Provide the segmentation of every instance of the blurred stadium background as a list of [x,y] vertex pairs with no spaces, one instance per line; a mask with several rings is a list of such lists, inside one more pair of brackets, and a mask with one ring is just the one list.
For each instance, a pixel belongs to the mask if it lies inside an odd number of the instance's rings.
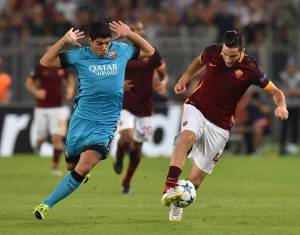
[[[283,234],[300,234],[299,169],[299,145],[300,73],[297,69],[300,65],[300,0],[79,0],[0,0],[0,55],[1,59],[0,78],[0,216],[0,234],[96,234],[212,234]],[[43,225],[33,220],[30,214],[33,206],[40,200],[59,182],[59,178],[53,178],[49,172],[50,159],[41,159],[33,153],[34,131],[32,121],[34,101],[24,86],[27,75],[34,69],[46,47],[60,37],[71,27],[87,30],[86,25],[95,20],[100,19],[129,21],[134,17],[144,22],[148,38],[159,50],[166,62],[170,79],[168,100],[155,94],[154,135],[152,142],[145,145],[143,150],[145,155],[151,157],[170,156],[173,146],[173,138],[179,127],[181,106],[183,97],[176,97],[172,91],[174,85],[178,77],[192,60],[197,55],[210,43],[219,43],[225,31],[234,28],[244,32],[247,39],[246,52],[256,59],[272,81],[286,92],[291,116],[289,121],[283,124],[272,117],[272,101],[261,92],[253,89],[243,99],[237,111],[237,124],[233,130],[224,158],[218,164],[214,173],[201,188],[196,203],[186,210],[186,219],[178,226],[166,226],[168,212],[158,204],[168,163],[167,158],[144,159],[133,182],[135,194],[129,198],[121,196],[119,191],[120,179],[112,171],[112,160],[108,159],[93,174],[93,179],[63,205],[59,204],[56,210]],[[42,149],[41,155],[51,155],[51,146],[49,142]],[[7,85],[1,79],[7,79],[6,73],[10,76],[11,82],[6,94]],[[280,156],[295,156],[290,158]],[[115,147],[113,143],[112,154]]]
[[[157,116],[155,133],[153,143],[145,146],[145,155],[169,155],[172,149],[172,140],[174,133],[166,128],[165,124],[169,119],[175,126],[179,119],[175,117],[179,111],[176,104],[180,103],[180,98],[173,95],[172,88],[178,77],[195,56],[199,54],[207,45],[220,41],[225,31],[234,28],[244,32],[247,39],[247,53],[254,57],[278,87],[286,86],[281,79],[282,72],[286,70],[288,61],[292,61],[294,67],[299,66],[300,50],[300,29],[298,20],[300,12],[300,1],[296,0],[279,1],[257,0],[246,1],[239,0],[102,0],[0,0],[0,40],[1,44],[0,53],[2,60],[1,71],[8,73],[12,77],[9,100],[2,101],[0,121],[1,139],[0,152],[2,156],[20,152],[31,152],[32,139],[29,143],[31,126],[33,99],[24,86],[25,80],[30,71],[34,69],[46,46],[61,36],[72,26],[86,31],[89,23],[97,19],[118,19],[128,22],[134,17],[144,22],[147,32],[148,39],[158,48],[166,62],[171,79],[169,86],[169,98],[167,102],[160,97],[155,96],[156,113],[165,114],[165,120],[162,115]],[[263,146],[268,146],[276,152],[284,154],[297,154],[298,135],[290,131],[299,132],[299,118],[298,114],[300,94],[294,96],[289,104],[295,111],[294,120],[290,121],[291,127],[288,133],[281,134],[282,124],[273,119],[272,111],[252,106],[270,105],[271,100],[263,95],[259,95],[257,103],[253,94],[245,98],[237,114],[237,124],[231,135],[231,142],[227,148],[230,152],[243,153],[255,153],[261,150]],[[253,147],[253,135],[263,130],[254,129],[258,111],[267,121],[266,127],[263,128],[264,140]],[[17,130],[13,131],[9,125],[18,120],[19,125],[12,124]],[[18,114],[12,119],[6,119],[8,114]],[[298,78],[298,83],[294,83],[293,89],[299,88],[300,83]],[[26,112],[29,116],[22,116]]]

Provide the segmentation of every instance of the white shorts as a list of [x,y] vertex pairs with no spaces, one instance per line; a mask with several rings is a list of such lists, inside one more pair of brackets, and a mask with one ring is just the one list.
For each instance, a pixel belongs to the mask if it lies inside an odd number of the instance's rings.
[[151,118],[150,116],[144,117],[139,117],[133,114],[127,110],[123,109],[121,112],[121,117],[119,122],[118,129],[119,132],[126,129],[133,129],[133,139],[138,142],[142,143],[143,142],[148,142],[151,140],[152,134]]
[[188,104],[184,104],[184,108],[183,113],[180,132],[185,130],[189,130],[195,133],[197,137],[196,141],[193,145],[192,149],[188,157],[194,161],[198,168],[210,175],[217,161],[218,161],[222,153],[229,138],[229,131],[221,128],[212,123],[206,119],[203,115],[197,108],[192,105]]
[[52,135],[57,135],[64,136],[66,135],[67,123],[70,113],[70,109],[68,107],[62,106],[64,107],[46,108],[35,108],[34,111],[34,125],[36,126],[37,134],[37,139],[42,140],[46,139],[49,134]]

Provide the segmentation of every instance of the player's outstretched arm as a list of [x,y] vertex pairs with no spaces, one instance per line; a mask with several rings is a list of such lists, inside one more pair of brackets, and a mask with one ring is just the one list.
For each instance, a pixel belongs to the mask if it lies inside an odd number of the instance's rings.
[[272,95],[274,102],[277,106],[274,112],[275,115],[278,119],[285,120],[287,119],[289,114],[288,112],[284,94],[283,93],[280,89],[275,86],[272,82],[269,82],[269,83],[265,89],[266,91]]
[[187,69],[179,79],[174,88],[174,92],[177,94],[184,94],[186,91],[186,86],[194,77],[195,79],[195,74],[201,70],[201,67],[202,69],[204,65],[201,60],[201,56],[197,56],[188,67]]
[[84,32],[83,32],[79,30],[74,30],[72,27],[65,35],[52,46],[46,52],[40,60],[40,64],[43,66],[48,67],[52,67],[57,68],[61,67],[59,56],[58,56],[63,47],[67,44],[71,44],[75,46],[82,46],[80,45],[82,44],[78,43],[78,40],[84,37]]
[[115,22],[117,21],[112,21],[114,22],[109,23],[110,29],[117,34],[115,38],[120,38],[125,37],[135,44],[137,46],[140,48],[140,53],[139,58],[143,58],[151,56],[154,54],[155,50],[148,41],[138,35],[132,31],[130,30],[129,26],[121,21]]

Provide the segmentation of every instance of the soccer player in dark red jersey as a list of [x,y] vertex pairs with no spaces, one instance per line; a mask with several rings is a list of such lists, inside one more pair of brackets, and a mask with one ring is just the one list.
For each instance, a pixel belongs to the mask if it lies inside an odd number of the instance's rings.
[[[35,71],[32,71],[26,80],[25,86],[28,90],[36,99],[36,105],[34,111],[34,121],[37,131],[37,139],[36,148],[38,149],[47,138],[49,132],[54,150],[53,154],[51,171],[53,175],[60,175],[62,174],[59,168],[59,162],[63,147],[63,137],[65,136],[66,132],[68,117],[68,111],[63,105],[63,99],[70,100],[73,98],[75,89],[75,80],[72,74],[64,69],[59,69],[47,68],[37,64]],[[63,95],[64,85],[65,83],[65,98]]]
[[192,80],[194,74],[205,66],[206,68],[202,81],[187,100],[184,105],[180,133],[170,161],[169,169],[163,195],[161,199],[162,205],[171,206],[169,216],[169,220],[174,221],[181,221],[183,211],[182,208],[176,207],[172,202],[180,197],[180,193],[176,189],[176,184],[186,161],[188,151],[191,149],[188,157],[192,159],[192,167],[189,175],[188,180],[192,182],[197,189],[207,174],[211,174],[215,164],[219,160],[229,136],[229,132],[234,122],[234,115],[237,104],[241,97],[252,84],[260,87],[271,95],[276,105],[274,114],[278,119],[283,120],[288,119],[288,113],[284,95],[282,91],[275,86],[268,78],[266,74],[259,68],[255,60],[251,57],[245,54],[244,41],[242,34],[236,31],[227,31],[225,35],[223,44],[219,45],[213,45],[206,48],[202,54],[194,59],[188,68],[180,78],[174,88],[175,94],[181,94],[185,93],[187,84]]
[[[168,81],[168,77],[166,71],[166,66],[157,50],[155,52],[151,57],[143,59],[129,61],[126,68],[123,104],[121,113],[121,117],[118,129],[120,134],[120,138],[117,145],[116,160],[114,164],[114,169],[117,174],[121,173],[123,166],[123,158],[126,151],[129,151],[129,163],[126,174],[122,182],[122,193],[130,193],[130,181],[137,168],[141,158],[141,151],[143,142],[151,139],[152,130],[151,127],[152,103],[152,85],[155,84],[155,90],[164,93]],[[142,21],[134,21],[130,26],[133,32],[137,33],[140,37],[145,37],[145,32]],[[159,76],[154,76],[155,71]]]

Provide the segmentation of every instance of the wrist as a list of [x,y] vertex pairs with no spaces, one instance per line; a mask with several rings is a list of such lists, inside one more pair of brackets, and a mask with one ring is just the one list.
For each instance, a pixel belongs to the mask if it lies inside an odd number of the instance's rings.
[[65,37],[64,35],[60,40],[60,42],[64,45],[66,45],[68,42],[66,38]]
[[284,104],[278,104],[277,107],[283,108],[287,108],[287,106],[284,102]]

